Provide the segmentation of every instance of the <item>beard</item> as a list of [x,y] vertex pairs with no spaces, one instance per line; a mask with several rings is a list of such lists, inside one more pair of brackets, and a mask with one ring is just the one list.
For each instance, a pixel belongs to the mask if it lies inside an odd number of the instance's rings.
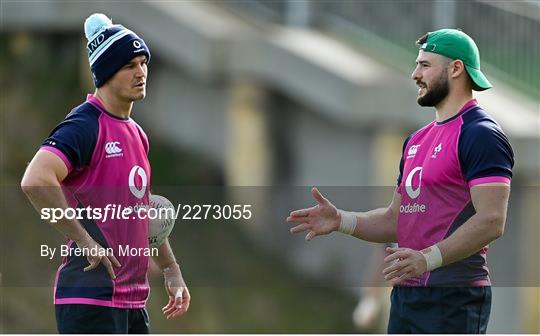
[[438,105],[442,100],[446,98],[449,92],[449,84],[448,79],[445,72],[442,72],[438,80],[433,84],[431,89],[428,90],[426,86],[426,93],[422,96],[417,97],[417,103],[421,106],[426,106],[430,107]]

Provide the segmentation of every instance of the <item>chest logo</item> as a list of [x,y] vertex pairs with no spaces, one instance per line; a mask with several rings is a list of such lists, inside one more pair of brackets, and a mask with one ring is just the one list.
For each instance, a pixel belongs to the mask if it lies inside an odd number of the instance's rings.
[[[413,199],[417,198],[420,194],[421,185],[422,173],[422,168],[423,167],[419,166],[411,170],[408,175],[405,182],[406,190],[407,193],[410,198]],[[419,174],[417,187],[415,188],[413,185],[413,181],[414,177],[417,173]]]
[[434,158],[436,158],[438,153],[441,152],[442,148],[442,143],[440,143],[434,148],[433,153],[431,157]]
[[141,199],[143,198],[145,194],[148,181],[147,175],[145,171],[141,166],[135,165],[131,170],[129,174],[128,186],[131,192],[136,198]]
[[120,143],[119,141],[110,141],[112,142],[107,142],[105,145],[106,158],[117,157],[123,156],[122,149],[119,147]]
[[406,158],[407,159],[413,158],[416,154],[418,150],[420,147],[420,145],[413,145],[409,148],[408,153],[408,154]]

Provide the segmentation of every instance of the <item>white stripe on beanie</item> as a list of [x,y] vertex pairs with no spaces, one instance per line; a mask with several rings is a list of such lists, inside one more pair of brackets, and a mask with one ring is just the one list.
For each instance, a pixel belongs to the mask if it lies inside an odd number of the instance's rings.
[[111,36],[101,45],[95,50],[89,58],[90,66],[92,66],[103,53],[112,45],[117,41],[124,37],[125,36],[131,34],[132,34],[136,35],[131,31],[127,29],[123,29]]

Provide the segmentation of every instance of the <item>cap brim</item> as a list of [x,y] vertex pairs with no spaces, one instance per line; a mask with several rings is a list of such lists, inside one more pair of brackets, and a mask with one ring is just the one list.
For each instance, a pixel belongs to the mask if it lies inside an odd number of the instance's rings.
[[470,77],[471,77],[473,84],[473,90],[477,91],[481,91],[486,90],[492,87],[492,85],[482,72],[479,70],[466,65],[465,66],[466,70]]

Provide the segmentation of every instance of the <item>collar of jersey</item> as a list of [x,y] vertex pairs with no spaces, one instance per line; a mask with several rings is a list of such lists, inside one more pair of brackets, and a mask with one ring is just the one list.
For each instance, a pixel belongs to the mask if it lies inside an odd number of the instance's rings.
[[114,115],[106,110],[106,109],[102,102],[96,97],[92,94],[87,94],[87,102],[91,104],[99,110],[108,116],[116,120],[121,121],[128,121],[130,120],[129,116],[128,118],[122,118]]
[[435,121],[435,124],[439,126],[442,125],[446,124],[459,117],[467,112],[472,110],[478,106],[477,100],[473,98],[464,105],[457,114],[443,121],[439,122]]

